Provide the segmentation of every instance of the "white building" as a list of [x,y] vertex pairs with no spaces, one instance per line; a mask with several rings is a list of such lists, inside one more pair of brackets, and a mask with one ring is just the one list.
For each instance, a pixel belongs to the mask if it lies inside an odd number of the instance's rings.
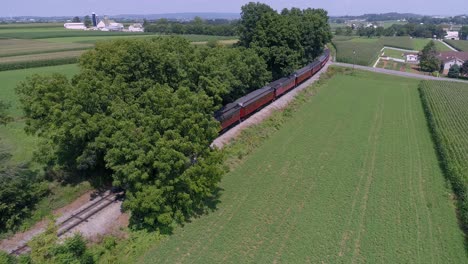
[[142,24],[137,23],[132,25],[131,24],[128,28],[128,31],[131,32],[144,32],[144,28],[143,28]]
[[85,30],[87,29],[85,25],[83,24],[85,23],[65,23],[64,26],[66,29],[81,30]]
[[447,31],[447,36],[446,34],[445,39],[458,40],[459,40],[459,32],[457,31]]
[[414,53],[405,53],[406,62],[409,63],[418,63],[419,61],[419,55]]
[[116,23],[116,22],[112,20],[108,20],[106,17],[105,19],[100,21],[97,25],[96,28],[102,31],[123,31],[124,28],[123,24],[119,23]]

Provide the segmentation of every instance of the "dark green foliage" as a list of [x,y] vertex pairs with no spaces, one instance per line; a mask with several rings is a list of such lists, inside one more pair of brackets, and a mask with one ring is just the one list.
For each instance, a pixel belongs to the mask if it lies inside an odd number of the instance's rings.
[[322,52],[324,45],[331,40],[331,31],[328,22],[327,12],[321,9],[310,9],[302,10],[295,8],[290,10],[286,9],[279,14],[267,5],[259,3],[250,3],[242,7],[242,17],[239,23],[239,45],[244,47],[253,49],[267,62],[268,68],[272,73],[274,79],[276,79],[290,74],[294,71],[312,60]]
[[41,76],[35,75],[19,85],[17,89],[26,116],[26,131],[42,138],[36,159],[51,168],[88,173],[99,172],[112,178],[115,185],[124,187],[128,193],[123,206],[132,212],[131,221],[133,226],[145,228],[169,227],[176,222],[182,222],[205,208],[205,203],[216,198],[217,185],[224,171],[222,153],[208,147],[218,134],[219,124],[213,119],[213,112],[223,102],[244,94],[251,89],[261,87],[270,78],[263,61],[252,51],[240,49],[197,47],[182,38],[169,37],[152,39],[120,40],[98,43],[95,49],[84,54],[80,59],[81,72],[70,81],[62,75]]
[[62,58],[60,59],[51,59],[37,60],[27,61],[21,62],[7,63],[0,64],[0,71],[5,71],[21,69],[40,67],[52,66],[77,63],[78,59],[79,58]]
[[460,73],[463,75],[468,75],[468,61],[465,61],[461,67],[460,68]]
[[48,187],[46,183],[39,181],[34,173],[30,171],[24,166],[14,167],[0,168],[0,230],[12,230],[22,222],[20,221],[29,215],[37,202],[48,193]]
[[197,17],[192,21],[188,22],[170,21],[166,19],[160,19],[150,24],[147,22],[144,26],[146,32],[166,34],[200,34],[204,35],[225,36],[235,36],[237,32],[237,21],[221,20],[204,20],[198,17]]
[[15,264],[16,262],[15,258],[14,257],[9,255],[9,254],[5,252],[0,250],[0,263],[5,264]]
[[73,17],[72,21],[73,23],[77,23],[81,22],[80,18],[78,16],[74,16],[76,17]]
[[91,264],[95,262],[92,256],[88,251],[85,240],[80,234],[76,234],[72,237],[66,239],[63,243],[59,243],[56,233],[57,233],[57,229],[52,222],[51,222],[45,232],[33,238],[27,245],[31,248],[31,253],[24,259],[27,263],[42,264],[67,264],[71,263],[76,264]]
[[84,17],[84,25],[87,27],[91,27],[93,25],[92,22],[92,21],[91,19],[88,15]]
[[[0,100],[0,125],[6,125],[7,123],[12,121],[12,118],[8,115],[7,111],[10,106],[11,105],[7,103]],[[0,159],[1,161],[1,157]]]
[[456,64],[455,64],[451,66],[448,72],[448,77],[451,78],[458,78],[460,74],[460,67]]
[[420,56],[420,66],[422,71],[430,72],[439,71],[441,67],[441,63],[439,59],[437,57],[437,52],[438,52],[435,44],[433,40],[431,40],[423,49]]
[[460,41],[461,40],[468,40],[468,26],[465,25],[464,27],[463,25],[459,32]]

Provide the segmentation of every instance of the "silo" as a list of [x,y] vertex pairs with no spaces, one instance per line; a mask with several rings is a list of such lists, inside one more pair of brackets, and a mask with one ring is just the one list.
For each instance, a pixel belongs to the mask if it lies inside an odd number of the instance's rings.
[[92,15],[92,19],[93,27],[96,27],[97,25],[97,18],[95,13],[93,11]]

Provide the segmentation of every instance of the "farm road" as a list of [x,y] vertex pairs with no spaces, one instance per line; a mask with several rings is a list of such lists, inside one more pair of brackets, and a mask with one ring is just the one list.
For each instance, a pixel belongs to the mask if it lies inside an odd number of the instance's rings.
[[[443,78],[417,74],[397,71],[384,69],[380,68],[375,68],[367,66],[354,65],[355,68],[357,69],[369,71],[379,73],[404,77],[420,79],[429,80],[447,81],[454,82],[459,82],[468,84],[468,81],[457,79]],[[352,64],[333,62],[332,65],[344,67],[352,68],[354,64]]]

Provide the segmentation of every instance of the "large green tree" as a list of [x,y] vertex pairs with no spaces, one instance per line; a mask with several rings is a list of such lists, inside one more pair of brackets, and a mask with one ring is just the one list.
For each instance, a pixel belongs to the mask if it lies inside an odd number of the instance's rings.
[[328,21],[327,12],[321,9],[311,9],[301,10],[297,8],[285,9],[279,14],[267,5],[258,3],[250,3],[242,7],[242,15],[239,25],[240,46],[254,49],[267,63],[269,69],[275,79],[290,74],[296,69],[310,62],[322,52],[325,44],[329,42],[332,36]]
[[439,59],[437,57],[438,51],[434,41],[432,39],[423,49],[420,56],[420,67],[422,71],[430,72],[439,71],[440,69],[441,63]]
[[36,158],[51,168],[92,173],[96,171],[111,177],[115,185],[124,187],[128,193],[123,206],[132,212],[132,224],[139,227],[168,227],[177,222],[181,222],[202,209],[206,201],[213,198],[224,169],[222,156],[219,151],[210,148],[210,144],[218,136],[219,123],[213,119],[213,113],[223,101],[241,95],[253,87],[261,87],[269,77],[265,63],[253,52],[240,49],[214,48],[198,48],[182,38],[169,37],[150,39],[122,40],[98,43],[94,50],[89,51],[80,58],[80,73],[70,81],[64,75],[33,76],[19,85],[17,89],[26,117],[26,131],[39,136],[42,140]]
[[468,40],[468,26],[462,26],[462,27],[459,32],[459,35],[460,39],[464,40]]

